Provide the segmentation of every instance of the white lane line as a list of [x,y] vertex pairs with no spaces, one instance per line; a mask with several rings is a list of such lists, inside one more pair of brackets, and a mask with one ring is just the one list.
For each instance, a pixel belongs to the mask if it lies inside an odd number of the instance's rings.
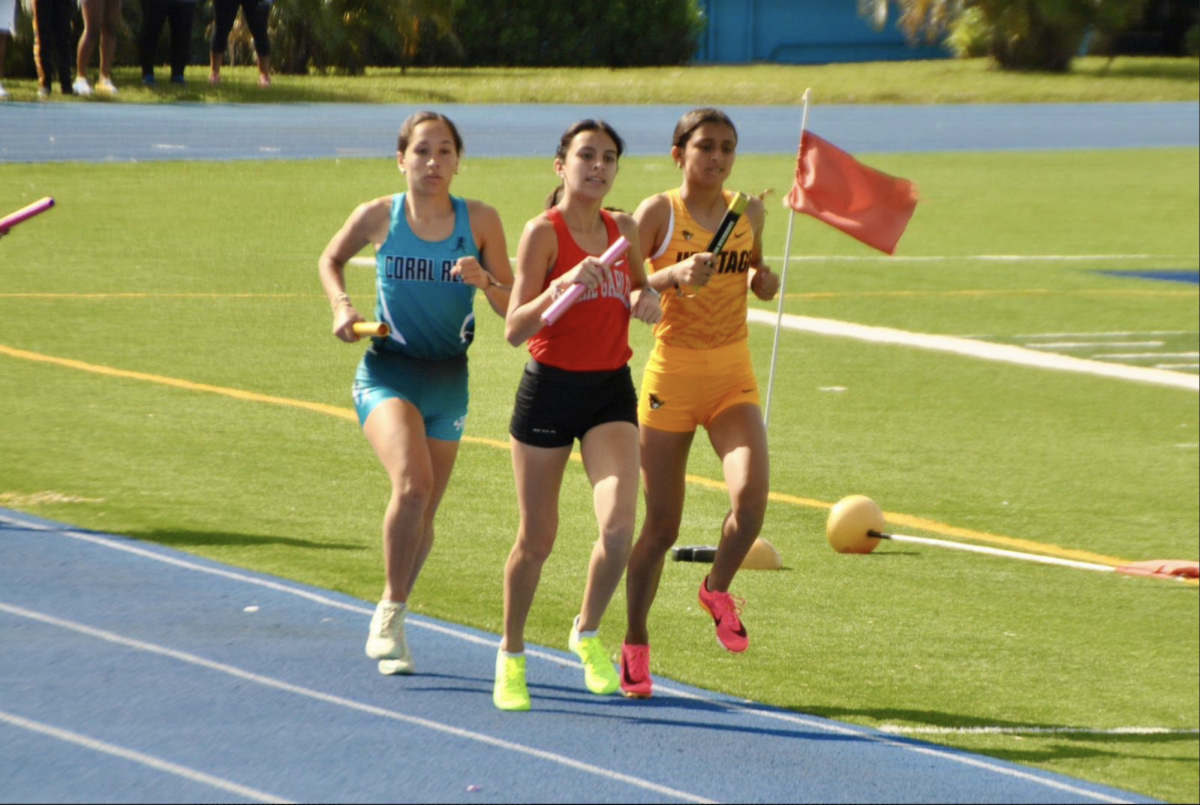
[[166,657],[271,688],[325,703],[423,728],[528,756],[688,802],[709,803],[713,800],[557,754],[436,721],[383,708],[289,683],[185,652],[139,640],[0,601],[0,611],[74,632],[128,648]]
[[[1059,371],[1065,371],[1173,387],[1200,393],[1200,376],[1140,366],[1126,366],[1053,353],[1044,353],[1018,346],[975,341],[959,337],[925,334],[827,319],[785,314],[782,318],[782,326],[795,330],[885,344],[914,347],[994,361]],[[753,308],[748,311],[748,321],[775,326],[777,314],[768,310]]]
[[1109,341],[1107,342],[1040,342],[1027,344],[1028,348],[1041,349],[1070,349],[1104,347],[1111,348],[1115,347],[1134,348],[1153,348],[1165,346],[1163,341],[1131,341],[1123,342]]
[[911,727],[895,725],[883,725],[878,728],[885,733],[901,735],[936,735],[1001,734],[1026,735],[1053,734],[1118,736],[1125,735],[1139,736],[1152,735],[1199,735],[1200,729],[1176,729],[1157,727],[1122,727],[1106,729],[1067,727],[1011,727],[989,726],[967,727]]
[[[87,533],[49,526],[10,517],[0,514],[0,523],[6,523],[28,529],[49,532],[194,571],[201,572],[295,596],[326,606],[370,617],[374,612],[373,608],[363,605],[351,604],[277,582],[219,568],[209,567],[182,559],[157,553],[127,542],[117,541]],[[500,642],[499,637],[484,637],[448,628],[438,623],[432,623],[410,614],[406,624],[448,635],[496,650]],[[536,650],[527,649],[526,655],[547,660],[564,667],[573,667],[577,664],[575,660]]]
[[[1010,776],[1105,802],[1122,803],[1126,801],[1046,778],[1027,772],[998,765],[985,758],[970,757],[937,748],[895,742],[867,728],[816,720],[786,712],[767,710],[749,703],[732,702],[687,692],[660,683],[655,686],[662,692],[802,727],[851,736],[905,750],[971,766],[1006,776]],[[373,614],[373,609],[345,604],[298,588],[254,577],[211,568],[137,548],[120,541],[34,524],[0,515],[0,521],[23,525],[76,539],[82,539],[104,547],[123,550],[151,559],[197,571],[204,572],[294,595],[319,603],[368,615]],[[499,638],[486,639],[474,634],[439,624],[432,624],[414,619],[406,622],[472,643],[498,648]],[[560,656],[527,648],[526,654],[566,667],[575,667],[575,662]]]
[[[118,757],[201,784],[210,786],[254,801],[266,803],[291,803],[291,801],[153,756],[30,719],[0,710],[0,721],[16,727],[45,735],[98,752]],[[92,792],[98,796],[103,792]]]

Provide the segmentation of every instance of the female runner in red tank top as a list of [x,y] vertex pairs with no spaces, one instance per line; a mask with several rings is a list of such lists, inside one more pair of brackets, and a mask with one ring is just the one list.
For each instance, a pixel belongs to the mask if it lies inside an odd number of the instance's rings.
[[[564,183],[548,200],[548,210],[527,223],[518,246],[516,277],[506,322],[506,337],[514,346],[528,342],[532,358],[518,388],[510,435],[520,514],[519,533],[504,570],[504,635],[497,658],[494,703],[502,710],[530,710],[530,700],[525,680],[524,629],[543,567],[557,534],[559,493],[574,440],[579,439],[585,469],[593,489],[593,502],[600,534],[592,553],[582,606],[569,631],[568,646],[580,657],[587,688],[598,695],[611,695],[619,690],[618,675],[596,631],[623,573],[631,545],[637,505],[639,450],[635,393],[629,369],[628,327],[631,316],[653,325],[661,316],[658,293],[647,287],[635,220],[629,215],[602,210],[603,200],[613,185],[624,143],[604,121],[584,120],[572,125],[561,138],[553,167]],[[552,325],[543,326],[541,316],[555,299],[577,282],[588,291]],[[622,235],[632,244],[625,256],[608,267],[597,258]]]

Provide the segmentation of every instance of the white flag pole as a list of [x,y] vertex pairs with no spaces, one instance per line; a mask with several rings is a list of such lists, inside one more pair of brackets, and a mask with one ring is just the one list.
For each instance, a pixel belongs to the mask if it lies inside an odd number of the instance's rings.
[[[773,348],[768,385],[764,409],[764,428],[768,425],[780,336],[786,285],[794,220],[795,216],[795,210],[790,210],[780,283],[776,330],[775,329]],[[804,104],[800,132],[800,140],[801,144],[807,124],[811,88],[806,88],[802,100]]]

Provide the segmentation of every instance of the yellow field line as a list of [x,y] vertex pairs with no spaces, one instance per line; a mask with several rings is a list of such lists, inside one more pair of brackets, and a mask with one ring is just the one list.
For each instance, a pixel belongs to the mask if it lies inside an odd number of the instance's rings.
[[192,293],[175,292],[167,293],[132,292],[100,292],[96,293],[52,292],[0,292],[0,298],[7,299],[82,299],[86,300],[109,299],[160,299],[167,298],[190,299],[205,299],[228,298],[239,299],[301,298],[322,299],[323,295],[315,293]]
[[[277,405],[315,412],[357,422],[357,417],[352,409],[179,379],[160,375],[121,369],[27,351],[0,344],[0,354],[19,359],[69,368],[110,377],[143,381],[193,391],[216,394],[246,401]],[[1115,567],[1131,564],[1130,560],[1016,538],[965,529],[931,520],[898,513],[884,513],[888,522],[948,536],[1024,549],[1047,555],[1096,563]],[[772,501],[808,508],[829,509],[834,503],[773,492],[769,496]],[[690,484],[721,492],[727,491],[724,482],[689,474],[685,477]],[[465,436],[464,441],[505,450],[511,449],[508,442],[486,438]],[[579,460],[578,453],[571,457]]]

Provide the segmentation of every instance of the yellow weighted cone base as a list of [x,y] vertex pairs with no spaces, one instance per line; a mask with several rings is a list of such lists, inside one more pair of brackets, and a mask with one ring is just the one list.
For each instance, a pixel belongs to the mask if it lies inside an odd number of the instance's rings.
[[844,498],[831,508],[827,522],[827,539],[831,547],[839,553],[871,553],[880,542],[880,538],[868,536],[868,530],[883,532],[887,526],[882,510],[874,501],[864,495],[853,495]]
[[741,569],[756,570],[777,570],[782,568],[783,564],[781,554],[769,542],[761,538],[757,538],[741,565]]

